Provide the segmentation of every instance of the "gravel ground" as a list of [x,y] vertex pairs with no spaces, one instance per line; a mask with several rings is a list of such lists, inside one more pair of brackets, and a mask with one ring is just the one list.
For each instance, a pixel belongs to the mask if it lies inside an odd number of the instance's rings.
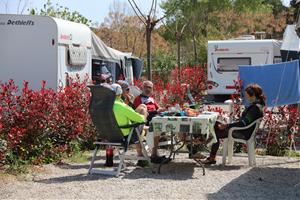
[[[228,166],[217,165],[211,166],[206,168],[206,175],[202,177],[202,169],[191,160],[187,159],[185,154],[179,154],[176,159],[162,168],[162,174],[153,174],[149,168],[143,169],[134,167],[133,163],[129,166],[125,174],[118,178],[114,178],[101,175],[87,175],[88,163],[78,164],[66,163],[58,165],[46,165],[42,167],[36,167],[32,172],[21,178],[4,175],[0,176],[0,199],[135,199],[139,198],[152,199],[300,199],[300,158],[287,158],[266,156],[264,157],[257,157],[257,167],[253,168],[246,167],[248,163],[246,155],[240,154],[235,156],[233,160],[233,164]],[[217,162],[221,163],[221,157],[219,157]]]

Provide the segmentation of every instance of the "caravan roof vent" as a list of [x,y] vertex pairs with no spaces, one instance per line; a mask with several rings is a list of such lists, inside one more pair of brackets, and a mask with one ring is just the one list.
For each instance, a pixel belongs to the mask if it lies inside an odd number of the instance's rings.
[[233,39],[236,40],[255,40],[255,36],[253,35],[241,35],[243,36],[238,36],[240,37]]

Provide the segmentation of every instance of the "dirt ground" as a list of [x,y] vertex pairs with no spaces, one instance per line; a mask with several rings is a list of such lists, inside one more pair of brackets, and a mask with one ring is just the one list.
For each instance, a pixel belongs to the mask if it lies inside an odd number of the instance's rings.
[[[175,160],[168,164],[163,166],[161,174],[153,174],[151,168],[136,168],[134,163],[129,163],[128,169],[121,177],[117,178],[101,175],[87,175],[89,164],[88,162],[79,164],[65,163],[58,165],[47,165],[40,167],[34,167],[29,174],[20,176],[0,175],[0,198],[3,199],[135,199],[139,198],[148,199],[300,199],[300,158],[274,157],[269,156],[261,157],[257,156],[257,167],[251,168],[247,166],[248,162],[246,154],[236,154],[231,165],[225,166],[219,164],[207,167],[205,176],[202,175],[202,170],[193,160],[187,159],[187,155],[181,153]],[[221,163],[221,157],[218,157],[218,163]]]

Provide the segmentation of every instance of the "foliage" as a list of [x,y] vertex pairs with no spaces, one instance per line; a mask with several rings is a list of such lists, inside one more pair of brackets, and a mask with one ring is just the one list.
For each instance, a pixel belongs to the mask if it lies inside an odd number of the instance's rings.
[[169,98],[164,100],[164,103],[171,104],[179,103],[181,105],[186,102],[192,103],[188,100],[187,94],[187,88],[189,85],[191,94],[192,95],[196,102],[200,102],[201,98],[204,93],[206,89],[206,72],[204,67],[200,65],[196,65],[194,66],[184,66],[180,68],[176,67],[171,73],[169,81],[166,87],[168,97]]
[[184,35],[182,48],[185,53],[181,57],[190,59],[187,62],[191,63],[192,59],[196,63],[202,62],[206,60],[206,54],[201,52],[206,52],[206,45],[208,40],[225,39],[235,38],[241,35],[249,34],[253,34],[257,31],[265,31],[267,35],[266,38],[282,38],[282,34],[286,24],[286,19],[288,16],[287,8],[285,8],[280,0],[255,0],[251,1],[245,0],[235,0],[237,1],[227,0],[223,1],[219,0],[191,0],[193,1],[186,0],[182,1],[176,0],[167,0],[162,4],[162,8],[167,12],[171,10],[177,10],[174,14],[168,15],[166,22],[163,26],[167,26],[166,32],[161,34],[165,39],[173,44],[176,42],[171,32],[176,29],[177,24],[188,23],[187,31]]
[[267,146],[267,154],[272,155],[283,156],[290,147],[292,140],[297,136],[298,132],[298,126],[297,122],[298,116],[298,110],[297,106],[282,106],[278,107],[276,112],[268,110],[266,110],[264,127],[267,131],[260,137]]
[[176,66],[175,58],[174,54],[166,52],[162,50],[159,50],[155,52],[154,56],[154,60],[153,64],[154,68],[154,73],[158,75],[162,80],[164,83],[165,86],[167,82],[168,82],[170,73],[174,68],[175,64]]
[[77,163],[83,163],[87,162],[90,156],[90,152],[88,151],[78,151],[80,152],[76,152],[72,154],[72,155],[65,158],[68,162]]
[[[280,0],[255,0],[251,1],[245,0],[238,0],[236,1],[228,0],[167,0],[161,3],[161,8],[165,11],[166,17],[163,22],[153,30],[152,38],[153,68],[158,69],[161,61],[158,55],[162,52],[168,52],[170,58],[174,58],[173,62],[177,60],[184,65],[193,65],[201,63],[206,63],[207,55],[207,40],[229,39],[247,34],[251,34],[262,31],[266,32],[266,38],[276,38],[281,39],[289,13],[288,9],[284,6]],[[112,5],[109,13],[104,22],[95,32],[105,43],[114,48],[127,52],[133,52],[133,54],[141,58],[146,58],[145,26],[134,13],[130,12],[127,5],[116,0]],[[175,33],[181,32],[182,29],[179,54],[177,45],[179,40]],[[176,49],[180,59],[170,55],[175,55]]]
[[[146,59],[146,50],[145,31],[145,27],[144,23],[140,21],[138,17],[128,11],[132,9],[129,9],[126,3],[123,4],[119,1],[114,1],[110,8],[109,12],[107,17],[105,17],[104,21],[95,31],[98,36],[109,46],[118,50],[126,52],[131,52],[138,57]],[[160,50],[167,52],[169,49],[169,44],[158,34],[158,30],[154,29],[152,33],[152,44],[153,52]]]
[[74,80],[70,80],[70,85],[64,88],[60,88],[57,92],[52,89],[47,89],[44,81],[40,90],[34,91],[29,88],[29,83],[24,81],[24,86],[20,92],[12,79],[7,83],[0,84],[0,144],[2,144],[0,155],[2,164],[7,164],[11,166],[21,164],[31,163],[32,164],[49,163],[60,159],[64,153],[70,154],[74,151],[78,151],[79,146],[74,145],[74,142],[88,141],[93,139],[94,135],[94,131],[88,111],[88,107],[90,95],[88,88],[86,86],[86,80],[80,83],[78,77]]
[[[176,67],[170,71],[169,75],[166,80],[162,79],[159,74],[155,73],[153,77],[154,89],[154,96],[161,106],[166,107],[171,105],[180,104],[181,106],[185,103],[191,103],[188,97],[188,92],[187,88],[190,87],[190,92],[196,102],[200,103],[203,95],[206,88],[206,74],[205,67],[198,65],[193,66],[184,66],[180,68]],[[135,85],[141,88],[143,79],[135,81]]]
[[76,11],[70,11],[69,8],[61,6],[60,7],[58,3],[54,6],[51,1],[52,0],[47,0],[47,1],[44,5],[43,9],[39,10],[41,11],[39,13],[36,9],[32,9],[30,12],[31,15],[41,15],[54,17],[59,18],[70,21],[80,23],[87,25],[89,25],[91,21],[89,20],[78,12]]

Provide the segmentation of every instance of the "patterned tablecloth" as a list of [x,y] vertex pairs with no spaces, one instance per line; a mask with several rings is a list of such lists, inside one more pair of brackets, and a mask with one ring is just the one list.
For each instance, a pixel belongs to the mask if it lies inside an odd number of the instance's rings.
[[199,134],[206,135],[207,145],[210,145],[217,142],[214,127],[215,124],[219,115],[219,113],[213,112],[205,112],[200,114],[196,117],[176,116],[166,116],[162,117],[158,116],[153,118],[151,122],[152,123],[154,132],[169,132],[182,133]]

